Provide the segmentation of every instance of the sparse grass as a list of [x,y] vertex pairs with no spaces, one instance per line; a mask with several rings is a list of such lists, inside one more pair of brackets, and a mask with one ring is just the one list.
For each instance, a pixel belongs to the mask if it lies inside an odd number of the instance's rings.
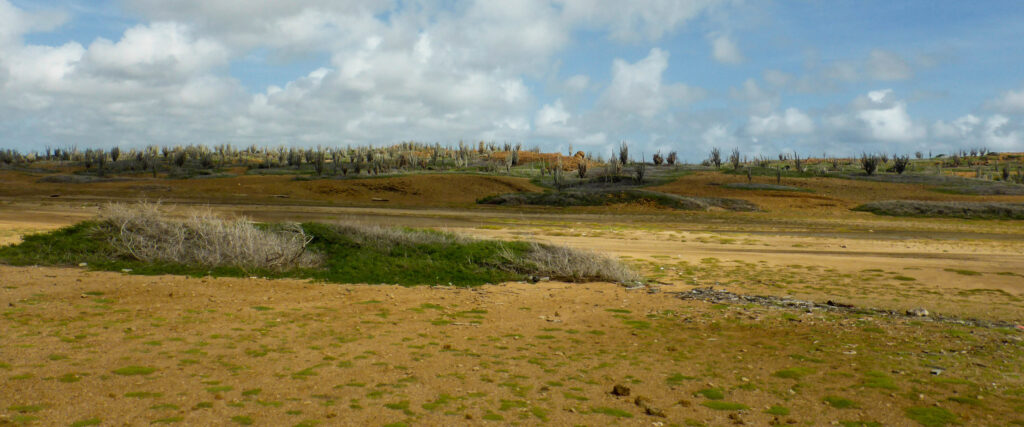
[[595,407],[591,409],[591,413],[602,414],[619,418],[631,418],[634,416],[632,414],[626,411],[614,408],[606,407]]
[[911,419],[926,427],[942,427],[948,425],[957,423],[957,416],[944,408],[936,407],[913,407],[905,409],[905,415]]
[[718,400],[711,400],[700,403],[704,406],[714,410],[725,411],[737,411],[749,409],[747,405],[731,402],[726,402]]
[[719,208],[734,211],[754,211],[758,210],[757,206],[748,201],[737,199],[689,197],[644,190],[632,189],[619,189],[617,190],[580,190],[538,193],[516,193],[491,196],[480,199],[477,203],[509,206],[530,205],[553,206],[563,207],[574,206],[601,206],[632,203],[648,203],[680,210],[693,210],[704,211],[714,208]]
[[853,210],[869,212],[879,215],[924,217],[949,217],[973,219],[1024,219],[1024,204],[1018,203],[976,202],[928,201],[900,200],[887,200],[867,203],[853,208]]
[[982,273],[975,271],[963,269],[946,268],[944,271],[949,272],[955,273],[960,275],[971,276],[980,276]]
[[774,376],[779,378],[790,379],[799,379],[814,372],[814,369],[799,367],[789,368],[777,371],[772,374]]
[[137,366],[127,366],[112,371],[113,373],[118,375],[127,376],[148,375],[156,371],[156,369],[151,367]]
[[823,400],[825,403],[834,408],[840,409],[844,409],[857,408],[858,406],[856,403],[849,399],[837,396],[826,396]]

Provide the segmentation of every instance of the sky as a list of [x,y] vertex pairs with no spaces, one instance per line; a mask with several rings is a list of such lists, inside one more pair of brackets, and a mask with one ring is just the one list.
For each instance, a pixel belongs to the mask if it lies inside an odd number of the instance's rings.
[[1018,0],[973,2],[950,0],[632,0],[403,1],[381,0],[0,0],[0,147],[29,151],[53,147],[103,148],[160,145],[312,146],[385,145],[406,141],[449,144],[481,141],[539,146],[546,151],[582,150],[606,157],[624,140],[635,157],[677,151],[683,159],[700,160],[715,146],[727,152],[736,147],[749,158],[795,152],[804,156],[931,152],[937,154],[982,146],[995,151],[1024,151],[1024,4]]

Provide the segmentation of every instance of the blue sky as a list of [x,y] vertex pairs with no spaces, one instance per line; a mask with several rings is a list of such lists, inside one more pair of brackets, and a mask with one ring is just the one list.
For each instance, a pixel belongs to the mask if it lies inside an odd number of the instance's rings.
[[642,153],[676,150],[690,160],[700,160],[712,147],[738,148],[752,156],[792,151],[846,155],[869,151],[904,153],[951,150],[984,146],[997,151],[1024,151],[1024,55],[1024,4],[1017,1],[901,1],[640,0],[626,3],[607,0],[526,0],[515,2],[462,1],[194,0],[42,1],[0,0],[0,147],[35,150],[48,146],[138,147],[151,144],[330,145],[476,141],[517,142],[550,150],[578,149],[606,155],[623,140]]

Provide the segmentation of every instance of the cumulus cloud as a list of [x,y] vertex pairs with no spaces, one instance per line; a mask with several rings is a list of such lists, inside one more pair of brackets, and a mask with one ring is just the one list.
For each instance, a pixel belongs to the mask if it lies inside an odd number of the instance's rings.
[[783,114],[772,114],[765,116],[751,116],[747,128],[747,132],[754,136],[808,134],[814,131],[814,124],[812,119],[806,114],[795,108],[787,108]]
[[738,64],[743,61],[743,57],[739,49],[733,40],[729,36],[719,34],[709,36],[709,40],[712,50],[712,56],[717,62],[728,64]]
[[217,42],[203,38],[196,38],[187,26],[171,22],[161,22],[148,25],[139,25],[126,30],[121,40],[116,43],[102,38],[95,40],[89,47],[84,59],[92,72],[116,78],[159,80],[183,78],[205,72],[214,67],[227,65],[228,51]]
[[623,41],[655,40],[679,28],[689,21],[725,2],[721,0],[695,0],[685,1],[663,0],[640,0],[625,2],[610,0],[555,0],[561,5],[565,18],[569,22],[579,22],[591,27],[608,28],[611,38]]
[[671,106],[694,101],[702,96],[701,90],[679,83],[663,83],[663,74],[668,66],[669,53],[655,47],[649,52],[648,56],[632,64],[622,59],[615,59],[612,66],[612,80],[601,101],[604,108],[628,115],[649,118],[655,116]]
[[984,119],[972,114],[967,114],[949,122],[938,120],[932,126],[932,135],[949,146],[983,146],[996,151],[1019,151],[1024,150],[1024,132],[1021,128],[1021,122],[1014,122],[1009,118],[1000,114],[995,114]]
[[730,96],[735,99],[745,102],[752,113],[764,115],[774,110],[780,101],[779,93],[764,89],[758,85],[756,81],[752,79],[748,79],[738,88],[730,88]]
[[872,50],[864,66],[867,76],[874,80],[887,81],[905,80],[912,77],[912,68],[908,62],[894,53],[881,50]]
[[989,106],[998,110],[1009,113],[1024,113],[1024,89],[1018,90],[1020,91],[1009,90],[1003,93],[996,99],[990,102],[989,101]]

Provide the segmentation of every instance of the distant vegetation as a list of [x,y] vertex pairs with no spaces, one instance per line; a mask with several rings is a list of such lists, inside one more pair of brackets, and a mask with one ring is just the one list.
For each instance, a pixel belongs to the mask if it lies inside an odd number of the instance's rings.
[[558,206],[599,206],[630,203],[647,203],[682,210],[708,210],[712,208],[719,208],[734,211],[757,211],[756,205],[745,200],[718,198],[689,197],[635,189],[603,190],[596,190],[592,189],[542,193],[517,193],[486,197],[478,203],[510,206],[527,205]]
[[542,153],[540,148],[523,149],[522,144],[479,142],[471,144],[444,145],[407,142],[382,147],[364,146],[299,148],[295,147],[237,147],[227,144],[212,146],[200,145],[104,149],[52,148],[26,153],[8,149],[0,151],[0,167],[60,174],[43,177],[42,182],[86,183],[118,176],[181,178],[229,176],[233,174],[281,174],[339,178],[438,171],[502,174],[532,177],[558,189],[596,180],[630,181],[642,185],[676,171],[695,170],[717,170],[751,176],[799,177],[807,176],[874,177],[878,176],[925,175],[1017,184],[1024,184],[1024,157],[1020,154],[1002,154],[979,148],[935,155],[921,152],[906,154],[863,153],[855,157],[806,157],[795,152],[778,154],[776,159],[761,155],[751,158],[734,147],[724,159],[720,148],[714,148],[700,164],[682,164],[676,152],[635,155],[625,141],[608,156],[569,149],[568,153]]
[[873,202],[858,206],[853,210],[869,212],[881,215],[902,216],[938,217],[949,217],[973,219],[1024,219],[1024,204],[1018,203],[970,202],[944,202],[900,200],[889,200]]
[[618,261],[589,252],[544,244],[473,239],[435,231],[378,227],[353,224],[254,224],[243,219],[225,220],[207,213],[187,212],[184,218],[173,217],[156,205],[110,205],[96,219],[51,232],[26,236],[19,245],[0,247],[0,261],[15,265],[86,265],[93,269],[149,274],[175,274],[247,277],[251,276],[308,278],[339,283],[387,283],[407,285],[446,284],[468,286],[546,276],[556,280],[625,282],[638,280],[637,275]]

